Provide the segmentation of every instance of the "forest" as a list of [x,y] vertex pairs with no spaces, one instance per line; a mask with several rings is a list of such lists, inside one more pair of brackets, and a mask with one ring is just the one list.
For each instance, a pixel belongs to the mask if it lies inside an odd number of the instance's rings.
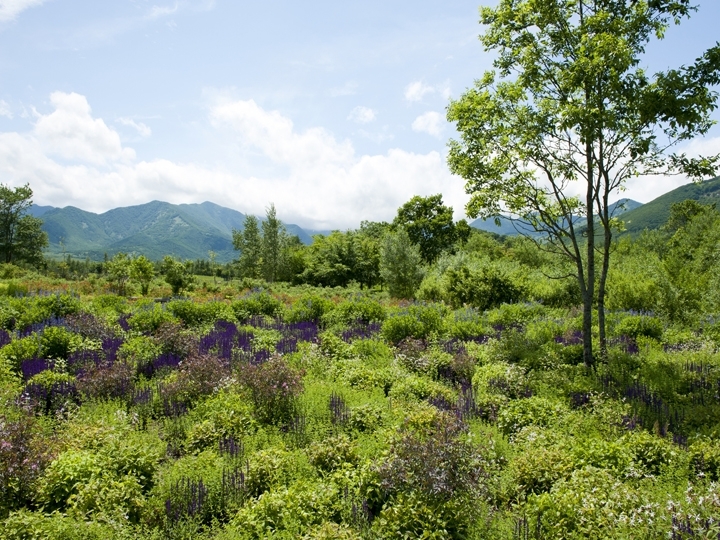
[[[0,268],[0,514],[4,539],[167,538],[305,538],[309,539],[420,538],[718,538],[720,532],[720,214],[714,205],[690,201],[673,205],[669,220],[659,229],[614,240],[606,297],[607,350],[596,349],[593,363],[584,362],[581,302],[576,278],[567,277],[567,262],[532,238],[497,236],[457,225],[440,198],[415,198],[398,210],[397,220],[318,238],[307,248],[285,240],[274,271],[263,258],[263,242],[272,229],[236,239],[259,241],[259,258],[238,253],[245,277],[222,278],[211,260],[187,265],[170,259],[149,266],[149,281],[119,257],[70,271],[65,261],[50,263],[42,272],[7,263]],[[281,280],[294,259],[301,271]],[[212,268],[211,275],[193,275],[194,268]]]

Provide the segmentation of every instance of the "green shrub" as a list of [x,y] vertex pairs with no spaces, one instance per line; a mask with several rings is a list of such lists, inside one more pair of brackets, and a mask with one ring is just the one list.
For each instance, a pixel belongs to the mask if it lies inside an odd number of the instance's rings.
[[498,426],[505,434],[510,435],[516,433],[522,428],[530,425],[543,426],[548,426],[559,420],[566,414],[566,410],[563,404],[538,396],[533,396],[526,399],[522,399],[511,401],[500,411],[498,419]]
[[231,307],[227,304],[222,302],[213,302],[201,303],[189,300],[179,300],[167,303],[167,308],[173,315],[187,326],[192,327],[211,324],[218,320],[225,320],[231,322],[235,320],[235,313]]
[[662,321],[654,317],[639,315],[632,315],[624,318],[620,321],[614,329],[614,333],[619,336],[625,336],[635,338],[642,336],[660,340],[662,336],[664,328]]
[[530,497],[528,508],[531,513],[530,523],[538,522],[541,530],[536,534],[551,538],[575,539],[596,538],[627,538],[623,533],[632,531],[632,537],[640,538],[644,536],[639,523],[623,531],[628,517],[643,504],[636,491],[619,481],[608,471],[591,467],[586,467],[573,472],[568,480],[561,480],[554,485],[550,492]]
[[524,297],[524,289],[516,283],[505,270],[495,265],[487,265],[474,271],[465,266],[456,269],[450,268],[446,273],[448,297],[455,308],[467,305],[473,306],[484,311],[498,306],[502,304],[510,304],[518,301]]
[[67,330],[63,327],[53,326],[44,329],[41,336],[41,353],[45,358],[63,359],[67,359],[70,353],[75,351],[82,346],[82,337]]
[[689,448],[691,472],[700,477],[704,477],[715,482],[720,481],[720,442],[707,438],[700,438],[692,443]]
[[10,363],[15,372],[19,372],[21,363],[25,360],[31,359],[40,355],[40,340],[38,336],[34,334],[23,338],[17,339],[6,345],[0,350],[0,354]]
[[3,531],[3,538],[7,540],[106,540],[116,538],[121,538],[125,536],[119,530],[124,522],[111,520],[108,522],[88,521],[81,517],[72,517],[56,512],[49,514],[41,512],[31,512],[26,509],[12,514],[2,523]]
[[415,304],[409,306],[405,309],[395,313],[390,313],[383,323],[381,331],[383,337],[393,343],[397,343],[406,338],[424,339],[434,334],[440,334],[443,329],[443,318],[445,314],[445,308],[436,304],[427,305]]
[[331,311],[327,312],[323,318],[323,322],[328,325],[334,325],[338,324],[347,325],[357,321],[361,321],[367,323],[384,321],[386,317],[386,309],[377,301],[366,298],[355,298],[357,299],[347,300],[340,303]]
[[328,521],[335,515],[337,503],[340,496],[336,489],[324,484],[314,484],[300,482],[287,487],[264,493],[254,502],[245,506],[238,514],[228,529],[229,537],[234,538],[260,540],[268,538],[303,538],[304,534]]
[[147,334],[151,334],[157,330],[161,325],[176,321],[171,312],[165,309],[160,304],[154,304],[151,306],[145,306],[140,310],[133,314],[128,320],[128,324],[132,330]]
[[317,441],[310,445],[308,452],[310,464],[323,473],[330,473],[337,469],[342,468],[345,464],[354,465],[358,458],[355,446],[348,436],[344,435],[332,436],[321,441]]
[[255,415],[260,422],[271,423],[281,423],[289,421],[295,413],[296,405],[296,399],[302,391],[302,374],[292,368],[279,356],[275,356],[266,362],[258,365],[247,364],[240,367],[237,377],[239,381],[248,391],[254,406]]
[[232,309],[238,321],[244,321],[254,316],[263,315],[271,317],[278,317],[283,313],[284,307],[281,301],[275,298],[268,293],[263,291],[263,292],[251,294],[235,301],[231,305]]
[[416,492],[399,493],[386,503],[377,518],[373,521],[372,530],[377,538],[420,538],[430,540],[445,540],[466,538],[467,530],[470,524],[465,509],[453,501],[444,502],[430,502]]
[[280,448],[271,448],[266,450],[261,450],[253,454],[248,460],[245,484],[248,494],[252,497],[256,497],[270,490],[290,483],[293,478],[299,473],[296,455]]
[[331,300],[315,295],[309,294],[305,294],[295,301],[292,306],[285,315],[285,321],[292,323],[307,321],[320,321],[326,314],[334,309],[335,305]]

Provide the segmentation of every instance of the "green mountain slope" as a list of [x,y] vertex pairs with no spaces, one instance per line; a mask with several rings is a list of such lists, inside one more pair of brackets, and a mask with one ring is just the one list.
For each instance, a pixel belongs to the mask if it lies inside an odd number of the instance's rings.
[[[49,256],[68,255],[96,260],[122,252],[141,254],[157,260],[166,254],[185,259],[207,258],[210,250],[216,253],[218,262],[226,262],[238,257],[232,246],[232,229],[243,229],[245,214],[211,203],[174,205],[166,202],[154,201],[146,204],[114,209],[99,215],[73,207],[42,209],[43,229],[48,233],[50,244],[48,251]],[[297,234],[303,242],[308,243],[313,241],[299,226],[290,224],[286,228],[290,234]]]
[[[515,222],[507,218],[500,216],[500,225],[498,226],[492,218],[484,219],[477,219],[470,223],[470,226],[482,230],[502,235],[511,236],[522,234],[537,235],[523,220]],[[611,215],[618,216],[643,206],[642,203],[629,199],[623,198],[611,204],[609,208]],[[583,226],[586,221],[586,218],[577,218],[574,223],[578,226]]]
[[657,229],[666,222],[670,214],[670,207],[674,204],[689,199],[709,203],[716,202],[720,203],[720,177],[697,184],[691,183],[682,186],[661,196],[646,204],[622,214],[627,233],[634,235],[638,234],[645,229]]

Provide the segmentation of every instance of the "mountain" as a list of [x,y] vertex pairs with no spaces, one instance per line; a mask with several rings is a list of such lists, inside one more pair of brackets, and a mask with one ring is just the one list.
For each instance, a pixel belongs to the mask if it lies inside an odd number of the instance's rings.
[[668,219],[670,214],[670,208],[673,204],[690,199],[705,203],[720,202],[720,177],[698,183],[689,183],[669,192],[638,208],[630,210],[623,215],[623,219],[626,229],[626,233],[637,235],[645,229],[656,229],[663,225]]
[[[99,215],[73,207],[58,208],[33,206],[29,213],[42,217],[44,230],[48,233],[50,245],[47,251],[49,255],[68,255],[96,260],[102,259],[106,253],[111,256],[119,252],[141,254],[156,260],[167,254],[184,259],[207,258],[210,250],[216,253],[218,262],[227,262],[237,257],[232,245],[232,229],[242,230],[246,216],[240,212],[211,203],[175,205],[158,200],[146,204],[113,209]],[[302,228],[293,224],[286,224],[286,228],[290,234],[298,235],[303,243],[309,244],[313,240]]]
[[[514,221],[502,216],[499,217],[500,225],[496,224],[493,218],[483,219],[477,219],[470,223],[471,227],[485,231],[508,236],[513,236],[519,234],[539,235],[525,221],[521,220]],[[610,205],[609,211],[612,216],[618,216],[625,213],[643,206],[642,203],[629,199],[623,198]],[[587,220],[583,217],[579,217],[573,222],[578,226],[582,226]]]

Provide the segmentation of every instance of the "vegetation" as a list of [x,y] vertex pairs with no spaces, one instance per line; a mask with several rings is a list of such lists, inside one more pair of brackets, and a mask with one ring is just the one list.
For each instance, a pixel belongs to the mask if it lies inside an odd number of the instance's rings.
[[[155,269],[142,299],[143,282],[131,272],[137,258],[115,257],[106,265],[82,264],[63,278],[10,265],[1,268],[0,295],[0,518],[5,538],[450,538],[716,538],[720,530],[720,326],[719,261],[720,211],[691,200],[675,206],[663,228],[616,242],[608,276],[608,352],[589,368],[584,364],[581,300],[576,281],[550,279],[566,262],[526,239],[472,232],[466,242],[447,246],[432,265],[423,265],[420,249],[404,234],[393,257],[409,256],[422,271],[409,294],[398,294],[382,273],[391,260],[384,245],[397,243],[404,229],[366,222],[358,232],[334,233],[305,252],[310,268],[332,268],[363,240],[376,249],[383,288],[350,280],[342,288],[247,279],[219,281],[192,275],[189,270],[213,266],[167,259]],[[111,265],[123,261],[130,267],[122,297]],[[173,269],[196,285],[174,286]]]
[[0,257],[5,264],[9,264],[23,262],[31,264],[37,264],[42,261],[42,249],[48,245],[47,234],[41,230],[42,221],[26,213],[32,204],[32,197],[33,193],[29,185],[13,188],[0,183]]
[[[639,63],[653,37],[662,38],[669,26],[689,16],[694,9],[689,0],[652,2],[629,0],[579,0],[567,1],[501,0],[496,7],[481,7],[481,22],[488,27],[480,39],[486,50],[496,52],[495,71],[486,72],[474,87],[449,106],[448,120],[456,123],[461,138],[450,143],[449,169],[467,180],[466,190],[473,196],[468,204],[469,216],[487,218],[506,212],[542,235],[544,247],[568,259],[583,300],[584,361],[589,365],[593,362],[592,329],[595,306],[601,351],[606,351],[605,297],[613,235],[619,224],[611,212],[609,197],[619,193],[627,179],[637,175],[680,173],[699,179],[713,175],[720,156],[689,158],[684,154],[669,154],[678,143],[709,132],[718,95],[710,87],[720,82],[720,44],[704,53],[694,64],[649,76]],[[579,215],[585,218],[581,227],[576,220]],[[596,250],[600,260],[596,277]]]

